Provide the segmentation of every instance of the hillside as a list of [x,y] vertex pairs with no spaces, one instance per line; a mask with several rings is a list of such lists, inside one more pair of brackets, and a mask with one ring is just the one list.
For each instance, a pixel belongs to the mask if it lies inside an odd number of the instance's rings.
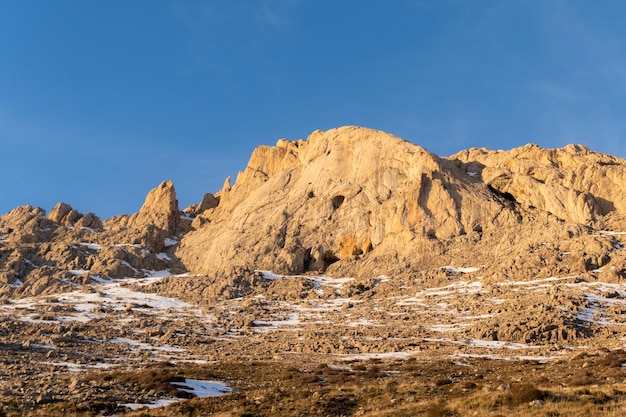
[[[131,413],[131,408],[164,405],[221,387],[217,397],[174,404],[161,415],[182,415],[193,408],[200,415],[214,409],[229,415],[357,415],[443,415],[479,415],[499,412],[505,415],[542,415],[523,411],[532,401],[548,415],[578,401],[576,388],[589,389],[588,415],[602,415],[599,407],[609,403],[622,408],[626,402],[625,342],[626,306],[626,161],[577,145],[545,150],[533,144],[506,151],[472,148],[444,158],[386,132],[356,127],[313,132],[306,140],[279,140],[276,145],[256,148],[244,170],[215,194],[207,193],[198,204],[180,209],[173,182],[165,181],[150,192],[138,213],[102,220],[94,213],[81,214],[64,202],[49,211],[25,205],[0,216],[0,363],[0,388],[5,394],[0,414],[63,415],[65,408],[82,415]],[[479,405],[462,404],[466,396]]]

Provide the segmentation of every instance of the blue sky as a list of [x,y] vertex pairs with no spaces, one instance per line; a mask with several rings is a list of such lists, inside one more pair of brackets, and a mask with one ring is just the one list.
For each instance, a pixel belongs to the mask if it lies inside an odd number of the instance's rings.
[[360,125],[388,131],[444,156],[472,146],[507,149],[531,142],[547,147],[561,147],[568,143],[582,143],[595,150],[626,157],[626,31],[626,2],[574,0],[251,0],[147,1],[22,0],[0,2],[0,214],[24,203],[49,209],[61,200],[84,212],[91,211],[103,217],[138,211],[148,191],[166,178],[175,182],[181,207],[200,201],[204,193],[218,191],[225,179],[243,169],[253,149],[260,144],[274,144],[278,138],[304,139],[311,131],[349,125]]

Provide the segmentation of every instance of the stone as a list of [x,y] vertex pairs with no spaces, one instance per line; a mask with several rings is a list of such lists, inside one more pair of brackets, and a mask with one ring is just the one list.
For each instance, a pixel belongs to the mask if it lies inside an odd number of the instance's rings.
[[181,214],[178,205],[174,184],[171,181],[167,180],[162,182],[159,186],[151,190],[148,194],[139,212],[131,217],[128,222],[128,227],[138,228],[150,224],[157,227],[171,235],[175,232],[177,224]]

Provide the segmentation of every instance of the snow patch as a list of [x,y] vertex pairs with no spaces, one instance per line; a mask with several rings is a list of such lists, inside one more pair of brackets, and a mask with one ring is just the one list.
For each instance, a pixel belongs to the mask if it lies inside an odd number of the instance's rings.
[[480,267],[463,267],[443,266],[445,267],[441,267],[451,273],[472,273],[476,272],[482,268]]
[[170,247],[178,244],[180,242],[175,238],[165,238],[164,242],[164,246],[166,247]]
[[79,372],[84,369],[110,369],[116,366],[111,364],[105,363],[100,363],[100,362],[93,364],[78,364],[69,362],[59,361],[54,362],[40,362],[41,364],[48,365],[63,367],[67,367],[70,372]]
[[164,252],[162,252],[156,255],[157,259],[167,261],[171,261],[171,258]]
[[[233,390],[225,383],[217,381],[211,381],[188,379],[183,382],[172,382],[171,384],[181,391],[195,395],[198,398],[213,397],[222,396],[226,394],[232,393]],[[168,405],[184,400],[171,398],[164,399],[159,399],[146,404],[138,403],[130,403],[118,404],[121,406],[136,410],[143,408],[151,409],[168,406]]]
[[318,289],[324,286],[329,286],[333,288],[341,288],[345,283],[349,282],[354,281],[354,278],[335,278],[325,277],[319,276],[321,277],[307,277],[313,284]]
[[144,408],[152,409],[155,408],[164,407],[182,400],[176,399],[160,399],[147,404],[137,403],[127,403],[119,404],[119,406],[130,408],[132,411]]
[[149,351],[154,351],[177,352],[184,352],[184,349],[167,345],[161,346],[154,346],[149,344],[126,338],[113,338],[109,340],[110,343],[125,344],[137,347],[137,349]]
[[283,278],[283,276],[281,275],[276,274],[270,271],[259,270],[255,270],[255,272],[260,272],[263,276],[264,279],[271,280],[275,280]]
[[494,354],[483,354],[463,353],[458,354],[454,354],[449,356],[452,358],[469,358],[490,359],[494,360],[515,361],[536,361],[540,363],[544,363],[548,361],[558,359],[558,356],[534,356],[524,355],[506,356],[502,356]]
[[101,249],[101,246],[97,244],[92,243],[80,242],[79,241],[79,245],[86,247],[90,250],[94,250],[97,251]]
[[169,269],[157,271],[151,270],[144,270],[145,273],[151,278],[164,278],[172,276],[172,275]]
[[11,284],[8,285],[12,288],[16,288],[20,286],[21,285],[23,285],[23,281],[22,281],[18,278],[19,279],[15,279],[15,281]]
[[403,351],[401,352],[394,352],[372,353],[350,354],[345,355],[341,354],[334,354],[341,360],[348,361],[359,360],[384,359],[405,359],[418,354],[420,352],[410,351]]
[[36,269],[40,267],[41,266],[37,265],[30,260],[26,258],[23,258],[25,264],[26,264]]
[[232,393],[232,389],[225,383],[217,381],[210,381],[190,379],[185,379],[185,382],[172,382],[171,384],[175,386],[178,390],[193,394],[194,395],[199,398],[222,396],[228,393]]

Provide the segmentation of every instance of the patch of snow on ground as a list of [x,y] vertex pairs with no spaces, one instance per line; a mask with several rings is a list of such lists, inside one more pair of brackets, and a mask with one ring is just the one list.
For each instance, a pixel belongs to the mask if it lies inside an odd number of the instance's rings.
[[297,313],[292,315],[284,320],[276,320],[270,321],[254,320],[254,325],[258,327],[257,330],[263,331],[273,329],[277,329],[282,326],[293,326],[302,324]]
[[89,270],[83,269],[79,269],[81,270],[69,270],[68,272],[72,274],[73,275],[81,275],[85,273],[89,273]]
[[341,360],[347,361],[360,360],[383,359],[405,359],[418,354],[420,352],[408,351],[403,351],[401,352],[395,352],[373,353],[349,354],[334,354]]
[[37,268],[39,268],[39,265],[37,265],[30,260],[26,258],[23,258],[24,263],[36,269]]
[[145,343],[140,342],[132,339],[124,338],[113,338],[108,341],[111,343],[127,344],[132,346],[136,346],[140,350],[154,351],[177,352],[183,352],[185,349],[170,346],[166,345],[162,346],[155,346]]
[[335,278],[325,277],[319,276],[321,277],[307,277],[313,284],[316,288],[320,288],[323,286],[329,286],[335,288],[341,288],[345,283],[349,282],[354,281],[354,278]]
[[98,362],[94,364],[78,364],[69,362],[59,361],[54,362],[41,362],[41,364],[56,366],[60,366],[67,367],[70,372],[79,372],[84,369],[109,369],[115,367],[115,365],[111,364]]
[[12,288],[16,288],[23,284],[23,282],[18,278],[11,284],[8,285]]
[[144,270],[150,278],[163,278],[167,277],[172,276],[172,275],[169,269],[157,271],[151,270]]
[[470,282],[461,281],[442,287],[427,288],[415,294],[417,298],[426,296],[453,297],[456,293],[467,294],[483,293],[483,284],[478,281]]
[[540,363],[544,363],[551,360],[559,359],[559,356],[530,356],[524,355],[506,356],[502,356],[494,354],[483,354],[463,353],[458,354],[453,354],[449,356],[452,358],[469,358],[490,359],[494,360],[517,361],[536,361]]
[[175,238],[165,238],[164,242],[164,246],[167,247],[173,246],[179,243],[177,239]]
[[156,255],[156,256],[159,260],[170,261],[171,261],[171,258],[164,252],[162,252]]
[[[189,379],[185,379],[185,382],[174,382],[172,383],[178,390],[193,394],[198,398],[213,397],[221,396],[227,394],[232,393],[232,389],[225,383],[217,381],[208,381]],[[176,402],[184,401],[180,399],[169,398],[165,399],[160,399],[147,404],[135,403],[130,403],[118,404],[121,406],[136,410],[143,408],[152,409],[167,406]]]
[[542,284],[546,285],[550,283],[560,281],[571,280],[577,278],[576,276],[568,276],[564,277],[551,277],[547,278],[537,279],[526,281],[514,281],[500,282],[495,285],[502,286],[520,286],[538,284]]
[[506,348],[507,349],[538,349],[543,346],[536,346],[516,343],[503,341],[495,341],[476,339],[471,339],[468,344],[471,346],[483,348],[498,349]]
[[90,278],[97,282],[101,284],[110,284],[114,282],[113,280],[103,278],[98,275],[90,275]]
[[176,402],[182,401],[178,399],[161,399],[147,404],[135,403],[129,403],[119,404],[119,406],[125,407],[129,408],[134,411],[142,408],[146,408],[150,409],[162,407],[167,406]]
[[264,279],[271,280],[275,280],[283,278],[283,276],[272,272],[270,271],[258,270],[254,272],[260,272],[263,276]]
[[79,245],[87,247],[90,250],[96,250],[96,251],[101,249],[101,246],[97,244],[92,243],[80,242],[79,241]]
[[479,271],[482,267],[462,267],[444,266],[442,268],[452,273],[471,273]]
[[146,305],[152,308],[159,309],[177,309],[189,307],[192,305],[178,299],[161,296],[154,294],[144,293],[130,290],[130,289],[115,285],[110,285],[112,286],[103,288],[102,290],[107,298],[112,298],[116,304],[123,304],[129,302],[141,305]]
[[172,382],[171,384],[175,386],[178,390],[193,394],[194,395],[199,398],[222,396],[228,393],[232,393],[232,389],[225,383],[217,381],[209,381],[189,379],[185,379],[185,382]]

